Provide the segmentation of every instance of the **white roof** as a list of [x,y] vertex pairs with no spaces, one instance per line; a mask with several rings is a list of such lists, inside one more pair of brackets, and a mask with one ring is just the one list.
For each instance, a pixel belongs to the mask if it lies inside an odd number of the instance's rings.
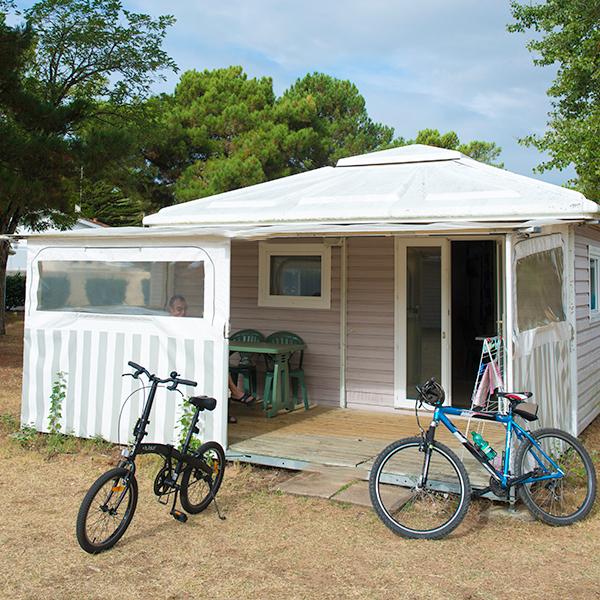
[[[106,228],[109,226],[84,218],[79,218],[72,226],[69,230],[85,230],[101,228]],[[36,232],[36,231],[26,226],[19,226],[16,231],[16,236],[28,236]],[[41,231],[51,233],[64,231],[52,225]]]
[[[14,254],[9,255],[6,269],[8,273],[20,272],[25,273],[27,266],[27,243],[25,239],[18,240],[21,237],[25,238],[35,235],[35,232],[29,227],[22,226],[17,229],[15,236],[0,236],[0,238],[4,237],[12,240],[12,250]],[[90,231],[98,229],[106,229],[106,226],[87,219],[79,218],[71,229],[78,231]],[[48,234],[57,233],[63,233],[58,228],[51,227],[45,230]]]
[[255,226],[266,225],[334,223],[415,223],[472,222],[485,223],[542,219],[597,219],[600,215],[600,207],[578,192],[481,163],[467,157],[458,152],[422,145],[412,145],[339,160],[336,167],[327,167],[168,207],[144,219],[144,225],[194,225],[213,226],[236,225]]

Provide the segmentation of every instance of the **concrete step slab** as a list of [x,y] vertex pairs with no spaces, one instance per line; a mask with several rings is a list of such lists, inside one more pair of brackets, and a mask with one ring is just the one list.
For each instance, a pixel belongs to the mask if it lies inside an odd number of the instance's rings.
[[[276,485],[275,489],[285,493],[314,497],[318,497],[367,507],[371,506],[368,484],[364,479],[364,473],[361,469],[325,467],[321,466],[317,471],[301,471],[289,479]],[[410,492],[398,486],[390,485],[381,485],[380,490],[385,506],[391,511],[398,509],[410,498]]]
[[[364,506],[371,507],[371,503],[369,491],[369,485],[367,481],[358,481],[344,488],[333,496],[332,500]],[[389,485],[380,485],[380,491],[383,502],[386,507],[389,511],[393,512],[407,502],[411,496],[410,491],[399,486]]]
[[353,469],[324,469],[318,472],[310,471],[303,471],[295,475],[289,479],[277,485],[276,489],[286,493],[330,499],[338,490],[354,481],[352,474]]

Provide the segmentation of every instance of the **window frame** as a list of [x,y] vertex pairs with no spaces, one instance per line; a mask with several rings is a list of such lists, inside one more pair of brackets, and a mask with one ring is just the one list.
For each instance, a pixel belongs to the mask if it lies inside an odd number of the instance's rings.
[[[589,244],[588,247],[588,282],[589,284],[588,289],[589,299],[588,297],[589,316],[591,321],[596,321],[600,320],[600,246]],[[594,310],[591,304],[592,292],[591,269],[592,260],[596,262],[596,270],[595,268],[596,278],[595,284],[596,302],[597,306]]]
[[[258,306],[265,307],[288,308],[324,309],[331,309],[331,247],[324,244],[280,243],[259,242],[258,287]],[[321,260],[321,297],[271,295],[270,291],[271,269],[271,256],[319,256]]]
[[202,262],[204,266],[204,283],[203,316],[189,316],[181,320],[187,322],[191,319],[198,321],[211,321],[215,316],[215,286],[213,265],[205,250],[197,246],[183,246],[167,245],[165,246],[53,246],[40,248],[28,265],[28,298],[26,302],[27,314],[46,315],[50,317],[74,315],[78,318],[102,319],[119,321],[130,319],[138,320],[159,319],[174,319],[170,314],[131,314],[83,311],[44,310],[39,305],[38,291],[40,283],[39,263],[47,261],[60,262],[80,261],[107,262]]

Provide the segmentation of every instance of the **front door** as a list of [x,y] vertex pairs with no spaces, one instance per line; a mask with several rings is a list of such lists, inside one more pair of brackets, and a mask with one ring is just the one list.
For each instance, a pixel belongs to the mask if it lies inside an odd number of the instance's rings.
[[413,408],[416,395],[415,386],[433,377],[444,386],[449,400],[449,289],[450,281],[449,258],[449,241],[440,239],[397,239],[396,244],[396,279],[397,285],[396,308],[396,379],[395,408]]
[[451,322],[452,404],[456,407],[470,408],[472,395],[479,368],[482,350],[482,338],[496,336],[498,332],[498,285],[497,242],[492,240],[461,240],[451,241]]

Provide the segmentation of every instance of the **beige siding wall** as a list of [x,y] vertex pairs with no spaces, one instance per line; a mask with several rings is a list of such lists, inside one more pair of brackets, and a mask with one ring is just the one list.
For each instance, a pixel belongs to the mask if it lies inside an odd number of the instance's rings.
[[347,267],[348,274],[347,297],[347,360],[346,383],[347,402],[349,407],[371,409],[393,409],[394,374],[394,241],[392,237],[379,238],[352,238],[347,241]]
[[600,230],[589,227],[580,227],[575,229],[575,288],[577,336],[578,422],[578,431],[582,431],[600,412],[600,320],[591,321],[589,311],[589,261],[588,248],[590,244],[600,247]]
[[[340,248],[336,247],[332,248],[331,299],[331,308],[327,310],[258,307],[258,242],[233,241],[232,245],[231,264],[231,332],[247,328],[257,329],[266,336],[276,330],[289,330],[301,336],[308,345],[304,355],[304,367],[310,401],[323,405],[339,406],[340,380]],[[282,243],[314,243],[320,241],[313,238],[304,240],[281,240]],[[257,361],[258,367],[262,366],[262,361]]]

